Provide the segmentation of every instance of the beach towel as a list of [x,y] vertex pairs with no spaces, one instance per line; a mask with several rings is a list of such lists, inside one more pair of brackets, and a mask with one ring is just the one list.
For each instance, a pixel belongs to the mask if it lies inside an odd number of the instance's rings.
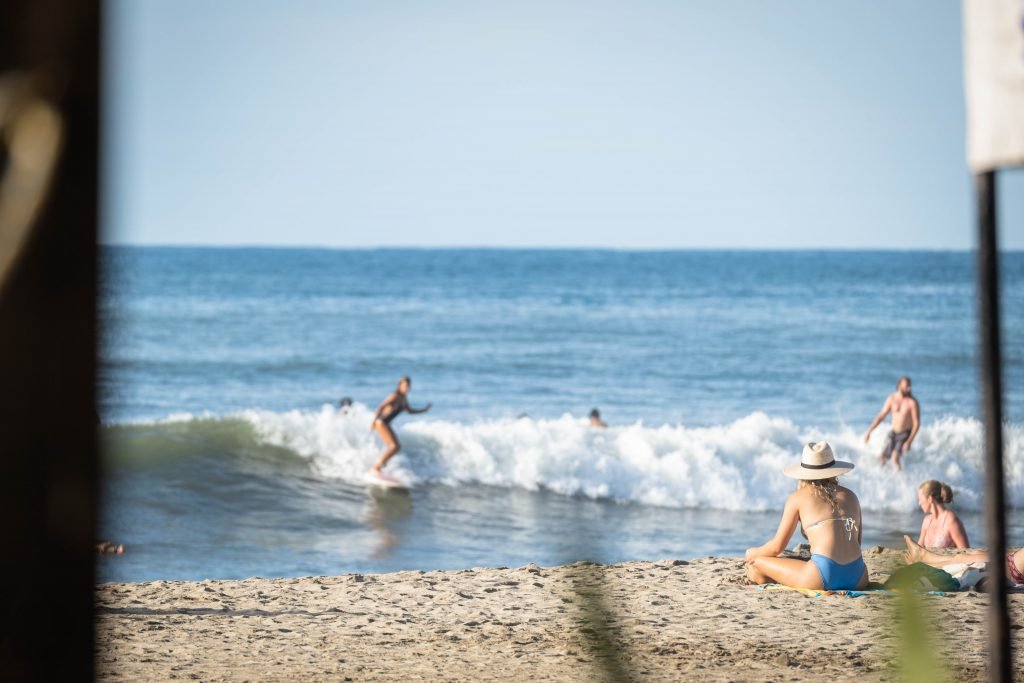
[[[897,591],[882,587],[882,584],[873,583],[869,584],[869,588],[862,590],[839,590],[833,591],[821,589],[812,589],[791,587],[780,584],[769,583],[757,586],[760,590],[797,592],[809,597],[825,597],[832,596],[851,597],[855,598],[876,595],[892,596],[897,595]],[[923,592],[928,595],[941,596],[947,595],[947,591],[929,590]]]
[[760,590],[797,592],[809,597],[845,596],[846,597],[862,597],[872,595],[895,595],[894,591],[879,587],[862,590],[835,590],[813,589],[792,587],[774,583],[770,583],[757,586]]

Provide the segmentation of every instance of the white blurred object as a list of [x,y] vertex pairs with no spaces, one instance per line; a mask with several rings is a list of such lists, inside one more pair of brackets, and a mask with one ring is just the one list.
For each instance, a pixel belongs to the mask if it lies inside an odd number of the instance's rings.
[[959,563],[947,565],[943,569],[960,583],[961,589],[967,589],[976,586],[983,576],[987,563]]
[[999,167],[1024,165],[1024,0],[963,0],[964,31],[965,87],[967,116],[967,163],[974,173],[992,171]]

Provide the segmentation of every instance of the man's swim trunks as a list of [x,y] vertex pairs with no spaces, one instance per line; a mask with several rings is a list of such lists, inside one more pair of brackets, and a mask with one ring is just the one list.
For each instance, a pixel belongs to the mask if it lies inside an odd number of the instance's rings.
[[882,453],[882,457],[887,460],[895,453],[901,453],[902,449],[910,434],[910,429],[899,433],[891,431],[888,434],[886,443]]

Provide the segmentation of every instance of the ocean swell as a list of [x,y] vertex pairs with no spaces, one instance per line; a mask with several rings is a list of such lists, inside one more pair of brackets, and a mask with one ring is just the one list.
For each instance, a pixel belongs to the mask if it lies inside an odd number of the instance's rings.
[[[388,466],[393,475],[412,485],[427,483],[513,487],[653,506],[750,510],[778,510],[795,483],[781,474],[784,466],[796,460],[805,441],[830,440],[838,457],[858,465],[843,481],[858,493],[864,509],[908,511],[916,507],[916,486],[926,478],[947,481],[956,493],[955,505],[961,509],[980,510],[983,485],[982,425],[975,419],[947,417],[924,424],[901,473],[880,465],[876,457],[884,438],[884,429],[877,430],[869,444],[862,443],[863,430],[842,424],[829,429],[799,426],[788,420],[756,412],[730,423],[708,427],[632,424],[598,431],[579,418],[482,420],[468,423],[407,417],[396,423],[403,450]],[[108,427],[119,461],[140,463],[210,451],[295,465],[301,463],[316,476],[360,484],[382,448],[380,440],[369,431],[371,412],[358,403],[344,416],[327,404],[318,411],[275,412],[251,409],[227,416],[173,415],[161,421]],[[1010,424],[1005,429],[1007,501],[1015,507],[1024,505],[1024,428]]]

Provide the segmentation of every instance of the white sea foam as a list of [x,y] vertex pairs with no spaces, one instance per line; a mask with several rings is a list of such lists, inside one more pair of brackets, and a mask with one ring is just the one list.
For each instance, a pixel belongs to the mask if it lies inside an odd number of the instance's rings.
[[[982,425],[975,419],[947,417],[925,424],[905,459],[902,474],[881,465],[876,458],[886,434],[881,428],[865,446],[861,430],[843,425],[830,429],[798,426],[791,421],[756,412],[731,423],[712,427],[648,426],[641,423],[601,430],[591,428],[587,421],[567,415],[554,420],[508,419],[464,423],[405,416],[395,425],[404,450],[389,464],[389,471],[409,483],[438,482],[452,485],[477,484],[538,490],[649,505],[744,510],[779,509],[795,483],[781,474],[784,466],[798,460],[804,442],[828,439],[839,459],[853,461],[858,467],[842,480],[857,492],[865,509],[907,511],[916,507],[916,486],[925,479],[939,479],[952,485],[959,509],[980,510],[983,485]],[[225,419],[248,422],[260,443],[288,448],[311,462],[321,475],[359,483],[381,450],[381,441],[370,432],[371,411],[358,403],[344,416],[326,404],[319,412],[249,410]],[[1005,466],[1008,503],[1024,506],[1024,428],[1012,424],[1005,429]],[[175,415],[172,421],[188,421],[193,416]]]

